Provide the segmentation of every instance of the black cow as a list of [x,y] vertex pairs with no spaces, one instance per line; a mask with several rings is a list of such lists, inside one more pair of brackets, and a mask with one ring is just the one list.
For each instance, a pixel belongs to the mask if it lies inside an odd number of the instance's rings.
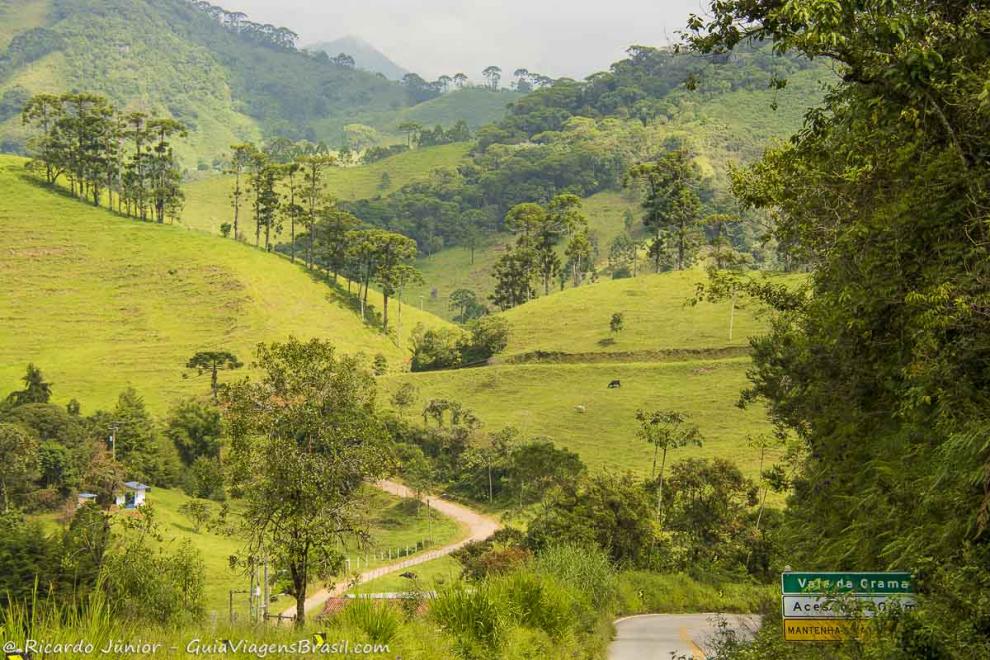
[[611,381],[608,385],[609,390],[610,389],[619,388],[621,387],[621,381],[617,379]]

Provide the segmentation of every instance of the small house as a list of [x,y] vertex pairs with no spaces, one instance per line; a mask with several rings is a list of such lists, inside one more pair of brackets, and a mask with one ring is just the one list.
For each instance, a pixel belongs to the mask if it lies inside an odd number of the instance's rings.
[[124,483],[124,489],[123,493],[117,495],[115,501],[116,505],[125,509],[134,509],[143,505],[145,501],[145,496],[150,487],[142,483],[134,481],[129,481]]
[[77,506],[81,506],[87,503],[96,503],[97,498],[97,494],[86,492],[80,492],[77,497]]

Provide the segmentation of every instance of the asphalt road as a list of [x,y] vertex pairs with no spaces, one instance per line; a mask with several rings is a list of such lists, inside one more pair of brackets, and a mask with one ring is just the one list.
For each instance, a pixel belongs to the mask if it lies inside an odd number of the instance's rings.
[[665,614],[639,615],[620,619],[615,622],[616,637],[609,647],[608,660],[669,660],[673,657],[684,657],[703,660],[708,641],[716,629],[715,617],[723,616],[731,627],[747,635],[759,625],[759,616],[706,613],[695,614]]

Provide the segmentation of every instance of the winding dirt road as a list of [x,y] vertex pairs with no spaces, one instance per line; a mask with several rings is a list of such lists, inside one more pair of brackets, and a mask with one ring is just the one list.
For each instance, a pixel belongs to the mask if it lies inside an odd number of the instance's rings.
[[[495,519],[470,509],[464,506],[432,495],[428,496],[423,495],[419,499],[425,502],[428,498],[432,508],[466,526],[469,531],[468,536],[457,542],[417,554],[402,560],[375,568],[360,574],[359,579],[361,583],[447,555],[473,541],[483,541],[492,535],[501,526]],[[306,599],[305,608],[307,613],[323,606],[327,599],[342,595],[349,586],[346,582],[329,589],[322,589]],[[406,486],[392,481],[382,481],[375,483],[376,487],[390,494],[405,498],[416,498],[415,494]],[[296,609],[294,605],[282,612],[282,617],[294,617]]]

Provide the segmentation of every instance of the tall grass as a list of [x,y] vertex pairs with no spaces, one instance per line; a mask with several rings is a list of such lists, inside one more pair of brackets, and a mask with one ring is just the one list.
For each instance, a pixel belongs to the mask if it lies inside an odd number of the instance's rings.
[[391,643],[398,633],[402,623],[399,615],[395,608],[388,602],[376,602],[369,599],[359,599],[348,604],[343,613],[342,618],[344,622],[360,630],[371,642],[383,644]]

